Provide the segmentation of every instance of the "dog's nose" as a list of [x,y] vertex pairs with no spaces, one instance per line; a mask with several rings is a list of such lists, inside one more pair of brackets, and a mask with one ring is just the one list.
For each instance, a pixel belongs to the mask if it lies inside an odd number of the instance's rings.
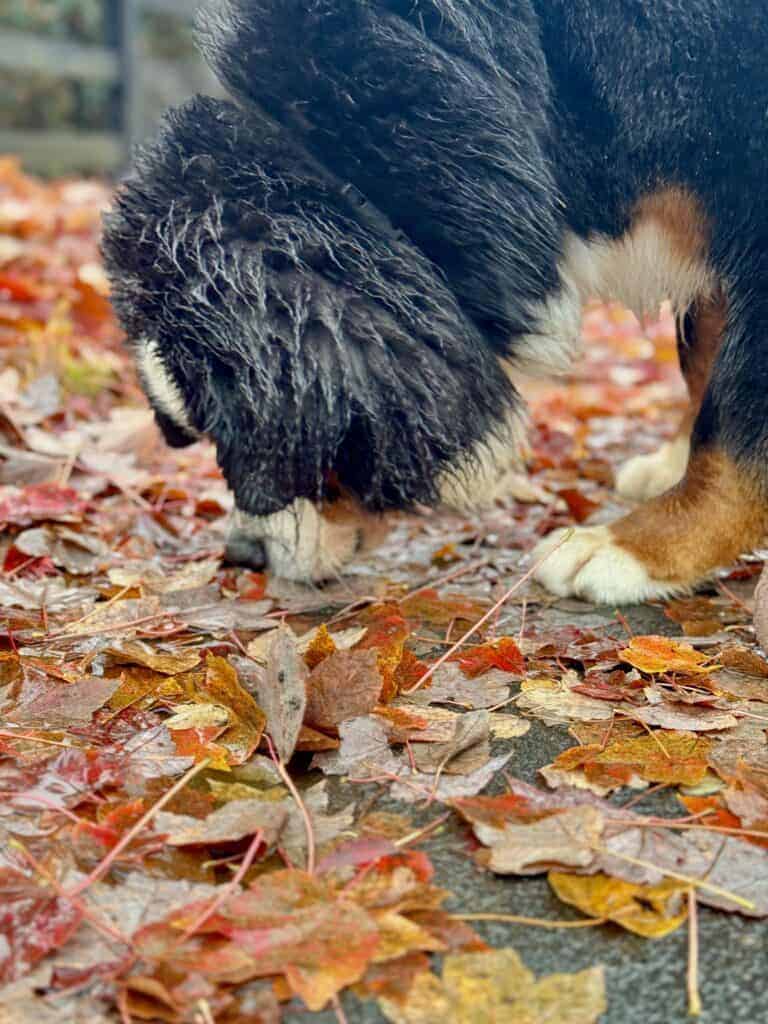
[[257,571],[261,571],[267,567],[267,557],[265,547],[261,540],[250,537],[243,533],[234,532],[228,537],[224,557],[225,564],[241,566]]

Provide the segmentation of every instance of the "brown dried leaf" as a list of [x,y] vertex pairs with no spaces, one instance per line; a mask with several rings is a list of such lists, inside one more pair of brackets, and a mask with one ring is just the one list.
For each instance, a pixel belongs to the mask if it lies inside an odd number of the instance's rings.
[[262,831],[265,846],[271,846],[276,842],[287,819],[289,809],[287,800],[279,802],[251,798],[230,801],[201,820],[189,816],[162,811],[157,814],[155,820],[155,831],[167,834],[166,842],[171,846],[210,845],[234,842]]
[[560,811],[528,824],[505,823],[502,829],[477,823],[473,827],[478,839],[490,848],[489,867],[498,874],[539,874],[551,865],[564,865],[583,868],[594,866],[596,857],[594,849],[602,835],[604,827],[603,814],[595,807],[584,805]]
[[382,687],[382,679],[378,666],[378,656],[375,650],[359,651],[339,651],[326,658],[310,673],[307,688],[306,723],[317,729],[334,729],[342,723],[367,714],[372,711],[379,699]]
[[529,712],[549,726],[567,724],[574,720],[603,721],[613,718],[614,713],[610,704],[606,701],[587,697],[573,691],[572,685],[577,685],[580,680],[574,672],[566,672],[559,681],[543,678],[524,680],[521,686],[520,696],[516,704],[519,710]]
[[490,714],[483,709],[458,716],[454,722],[454,736],[446,743],[415,744],[413,748],[413,756],[418,769],[422,772],[433,773],[441,770],[449,774],[465,774],[475,770],[487,762],[490,756],[489,730],[490,724]]
[[294,634],[284,625],[273,632],[268,652],[266,669],[255,676],[256,697],[267,718],[267,728],[281,760],[287,762],[294,752],[301,729],[307,703],[306,685],[308,670],[298,650]]

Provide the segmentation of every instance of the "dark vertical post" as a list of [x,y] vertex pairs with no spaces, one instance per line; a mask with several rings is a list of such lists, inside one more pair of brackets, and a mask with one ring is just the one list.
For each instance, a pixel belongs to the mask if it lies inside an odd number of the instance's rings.
[[123,141],[123,161],[127,166],[133,145],[141,140],[143,120],[141,105],[141,90],[138,61],[140,22],[139,0],[104,0],[105,32],[107,44],[113,46],[118,54],[119,68],[113,98],[113,116]]

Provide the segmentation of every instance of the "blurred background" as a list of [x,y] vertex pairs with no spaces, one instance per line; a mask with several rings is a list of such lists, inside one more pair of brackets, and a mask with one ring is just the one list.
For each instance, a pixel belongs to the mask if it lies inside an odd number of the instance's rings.
[[116,176],[126,165],[131,145],[154,132],[163,109],[199,91],[217,95],[222,91],[195,48],[192,29],[193,16],[201,0],[0,0],[0,154],[16,154],[26,169],[47,176],[76,173]]

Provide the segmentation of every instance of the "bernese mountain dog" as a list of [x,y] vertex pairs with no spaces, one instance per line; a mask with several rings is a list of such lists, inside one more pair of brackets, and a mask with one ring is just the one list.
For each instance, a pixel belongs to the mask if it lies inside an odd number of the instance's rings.
[[233,101],[198,97],[168,114],[158,140],[141,150],[106,222],[104,246],[117,311],[131,341],[142,380],[168,443],[181,446],[203,436],[212,439],[237,505],[229,555],[295,579],[321,580],[355,554],[361,531],[343,510],[350,496],[370,512],[496,497],[517,454],[523,406],[513,374],[563,371],[578,352],[582,303],[592,295],[619,300],[641,315],[671,298],[678,322],[681,362],[691,406],[677,438],[656,454],[634,459],[618,475],[618,489],[640,503],[617,522],[549,535],[537,550],[538,578],[555,593],[616,604],[682,592],[763,539],[768,513],[768,20],[763,3],[719,0],[220,0],[198,19],[200,45]]

